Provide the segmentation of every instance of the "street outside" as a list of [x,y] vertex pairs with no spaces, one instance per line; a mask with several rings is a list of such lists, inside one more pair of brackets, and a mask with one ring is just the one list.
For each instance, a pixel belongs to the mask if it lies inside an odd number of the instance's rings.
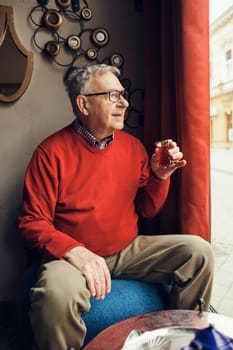
[[213,296],[211,303],[218,313],[233,317],[233,149],[223,149],[211,148],[211,215],[212,237],[211,241],[215,252],[215,274]]

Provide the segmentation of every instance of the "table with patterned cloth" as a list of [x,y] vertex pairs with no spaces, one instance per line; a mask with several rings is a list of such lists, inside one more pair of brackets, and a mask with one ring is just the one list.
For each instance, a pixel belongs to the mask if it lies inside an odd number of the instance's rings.
[[[166,310],[164,311],[154,312],[132,317],[126,320],[117,323],[109,327],[94,338],[83,350],[110,350],[131,349],[131,347],[127,345],[127,337],[134,332],[137,334],[142,334],[146,332],[149,336],[154,330],[154,337],[157,334],[166,334],[162,331],[170,330],[171,335],[173,331],[173,339],[175,339],[175,332],[180,332],[179,341],[179,347],[182,340],[182,333],[184,336],[184,341],[191,340],[194,338],[196,330],[206,328],[210,325],[213,325],[216,330],[222,333],[233,341],[233,318],[213,313],[184,310]],[[173,345],[166,349],[181,349],[173,344]],[[190,343],[188,342],[187,344],[183,344],[184,347]],[[137,348],[144,349],[143,346]],[[145,347],[146,349],[150,349],[150,347]]]

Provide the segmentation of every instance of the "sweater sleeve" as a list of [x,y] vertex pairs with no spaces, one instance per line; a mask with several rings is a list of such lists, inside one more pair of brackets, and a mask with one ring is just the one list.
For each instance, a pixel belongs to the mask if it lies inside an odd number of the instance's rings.
[[148,156],[145,150],[144,154],[141,167],[141,175],[138,193],[137,194],[135,203],[138,214],[146,218],[151,218],[157,215],[161,209],[165,202],[168,194],[170,183],[170,177],[166,180],[161,181],[157,179],[153,174],[151,169],[150,169]]
[[59,190],[59,166],[55,156],[48,156],[42,148],[39,147],[34,153],[26,172],[24,185],[23,198],[23,205],[18,220],[18,225],[22,240],[26,250],[37,250],[43,258],[48,259],[55,258],[62,259],[65,253],[73,248],[82,244],[71,237],[67,233],[57,230],[53,224],[56,206]]

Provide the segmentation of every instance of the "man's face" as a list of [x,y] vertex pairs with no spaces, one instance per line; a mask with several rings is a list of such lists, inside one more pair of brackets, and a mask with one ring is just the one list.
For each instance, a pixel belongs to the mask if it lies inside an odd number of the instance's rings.
[[[128,107],[128,103],[121,95],[118,102],[110,102],[108,94],[104,95],[90,96],[85,96],[86,102],[86,114],[84,117],[84,125],[96,138],[100,140],[112,134],[114,131],[122,129],[124,126],[124,116],[126,111]],[[124,89],[117,77],[113,73],[109,72],[102,73],[96,73],[90,80],[88,84],[88,93],[97,93],[110,91],[114,90],[119,91],[123,91]]]

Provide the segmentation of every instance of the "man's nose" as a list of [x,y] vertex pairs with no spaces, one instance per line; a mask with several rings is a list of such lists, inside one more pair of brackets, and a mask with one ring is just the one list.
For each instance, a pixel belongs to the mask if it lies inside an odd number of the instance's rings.
[[119,104],[120,102],[121,106],[124,106],[124,108],[128,108],[129,104],[128,100],[127,100],[121,95],[120,94],[120,98],[118,102]]

